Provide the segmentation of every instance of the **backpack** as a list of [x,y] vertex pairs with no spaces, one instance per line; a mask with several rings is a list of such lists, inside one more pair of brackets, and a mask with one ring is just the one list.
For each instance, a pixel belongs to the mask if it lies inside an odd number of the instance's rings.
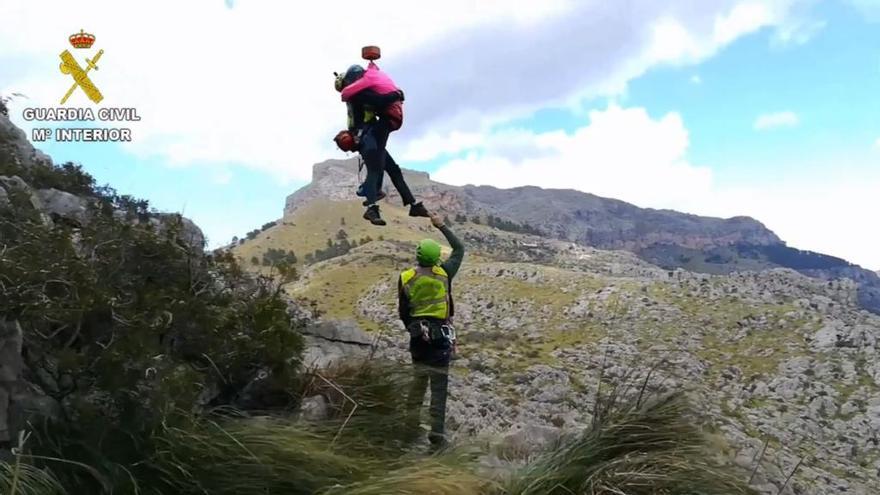
[[391,132],[395,131],[401,128],[403,121],[403,107],[404,95],[402,90],[398,90],[399,98],[394,101],[384,108],[381,115],[386,118],[389,124],[389,128]]

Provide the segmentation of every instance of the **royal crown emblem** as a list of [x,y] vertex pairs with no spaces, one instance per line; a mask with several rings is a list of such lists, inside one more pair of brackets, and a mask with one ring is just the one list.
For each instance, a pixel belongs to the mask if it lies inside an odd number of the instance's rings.
[[90,48],[95,41],[95,36],[89,33],[85,33],[82,29],[79,33],[75,33],[68,38],[72,46],[79,49],[85,49]]

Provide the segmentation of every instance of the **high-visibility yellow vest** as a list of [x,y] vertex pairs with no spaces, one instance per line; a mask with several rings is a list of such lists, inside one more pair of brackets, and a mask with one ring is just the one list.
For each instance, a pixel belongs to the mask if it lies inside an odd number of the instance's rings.
[[[370,107],[365,105],[364,110],[364,118],[363,123],[369,123],[375,120],[376,114],[374,110]],[[348,126],[350,129],[354,127],[354,123],[353,114],[349,111],[348,118]]]
[[401,273],[401,280],[404,291],[409,301],[410,317],[430,317],[445,320],[449,315],[449,280],[448,275],[442,267],[437,266],[431,267],[420,267],[412,268]]

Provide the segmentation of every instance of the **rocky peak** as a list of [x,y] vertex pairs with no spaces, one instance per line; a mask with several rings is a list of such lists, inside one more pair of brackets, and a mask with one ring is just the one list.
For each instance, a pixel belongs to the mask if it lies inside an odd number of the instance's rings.
[[[305,204],[318,198],[336,201],[352,200],[356,198],[355,194],[359,185],[366,177],[367,171],[365,167],[359,171],[359,157],[354,157],[342,160],[333,159],[315,164],[312,169],[312,181],[287,197],[284,211],[285,215],[289,215]],[[431,182],[428,174],[424,172],[408,170],[404,169],[404,176],[408,183],[415,191],[417,186]],[[386,177],[383,183],[388,195],[396,198],[396,191],[390,185],[390,180]]]

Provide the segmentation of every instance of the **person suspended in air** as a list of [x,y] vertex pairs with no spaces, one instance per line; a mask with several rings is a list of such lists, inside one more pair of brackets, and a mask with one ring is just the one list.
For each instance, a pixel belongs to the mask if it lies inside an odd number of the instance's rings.
[[383,177],[386,171],[402,199],[404,206],[410,206],[409,215],[415,217],[430,217],[422,202],[416,200],[404,179],[401,169],[386,149],[390,133],[401,128],[403,121],[403,107],[404,95],[389,76],[376,65],[374,60],[379,58],[378,47],[365,47],[361,55],[370,62],[365,70],[361,65],[352,65],[343,74],[336,73],[335,87],[346,104],[348,113],[348,128],[338,133],[334,140],[339,148],[345,151],[358,151],[367,169],[367,175],[358,192],[365,197],[363,204],[367,207],[363,217],[375,225],[386,225],[380,214],[378,201],[385,196],[382,190]]

